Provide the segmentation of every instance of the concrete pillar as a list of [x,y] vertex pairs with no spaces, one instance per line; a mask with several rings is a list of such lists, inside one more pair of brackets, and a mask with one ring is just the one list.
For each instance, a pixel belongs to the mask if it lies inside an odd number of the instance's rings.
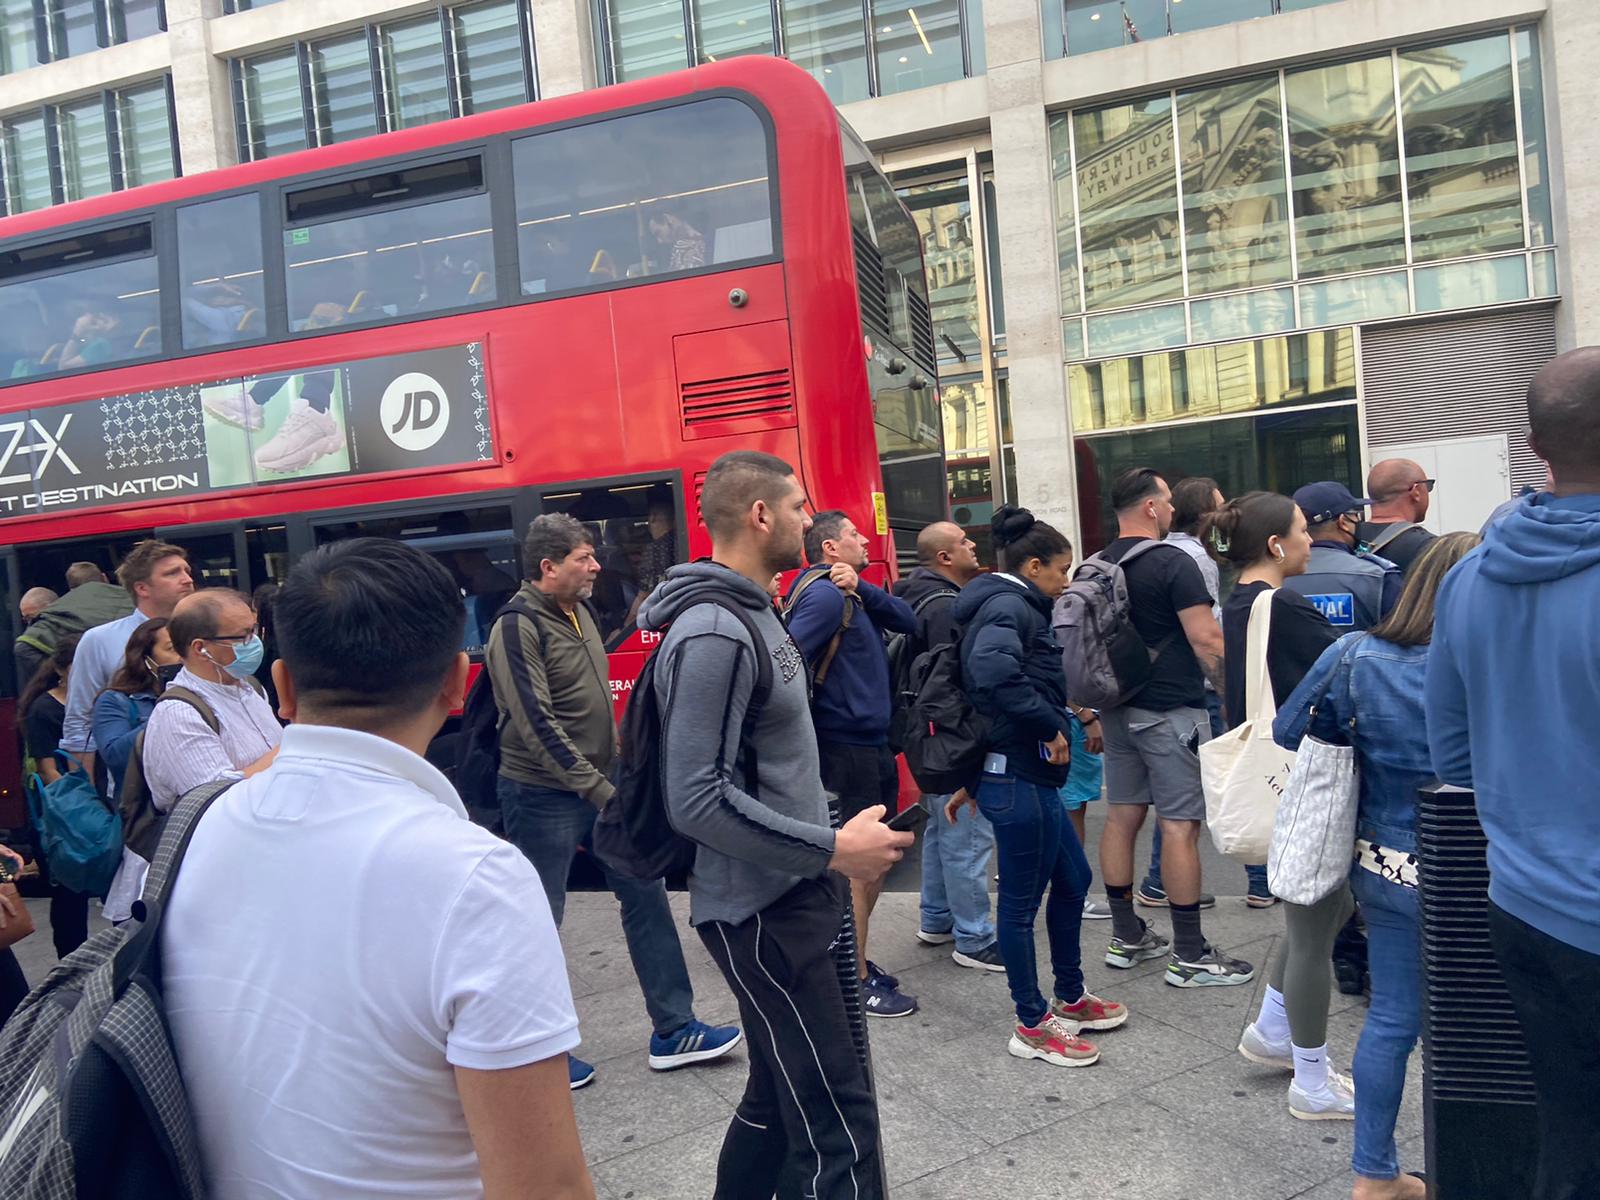
[[1015,443],[1019,502],[1078,541],[1079,514],[1063,360],[1047,123],[1043,103],[1041,36],[1038,0],[985,0],[983,7],[988,61],[987,80],[1005,306],[1010,399]]
[[1600,109],[1600,74],[1594,67],[1600,59],[1600,6],[1589,0],[1551,0],[1546,17],[1540,28],[1555,237],[1558,247],[1558,279],[1563,299],[1557,310],[1558,345],[1563,351],[1577,346],[1600,344],[1600,242],[1592,232],[1600,226],[1600,127],[1593,118]]
[[211,19],[221,14],[221,0],[166,0],[171,66],[171,77],[182,170],[188,176],[239,162],[227,61],[214,55],[211,43]]
[[580,92],[597,86],[594,21],[591,5],[585,0],[530,0],[540,99]]

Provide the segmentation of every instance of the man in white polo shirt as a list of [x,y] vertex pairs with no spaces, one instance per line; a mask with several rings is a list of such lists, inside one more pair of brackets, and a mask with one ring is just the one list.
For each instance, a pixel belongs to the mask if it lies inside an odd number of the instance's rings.
[[463,696],[469,667],[460,647],[464,618],[458,587],[432,557],[396,541],[359,539],[325,546],[296,564],[274,607],[281,659],[273,668],[283,715],[292,720],[272,767],[232,787],[204,815],[177,881],[163,931],[166,1008],[197,1128],[209,1195],[216,1200],[376,1197],[592,1198],[567,1082],[567,1052],[578,1043],[577,1023],[556,931],[539,877],[518,850],[470,823],[452,786],[421,755]]

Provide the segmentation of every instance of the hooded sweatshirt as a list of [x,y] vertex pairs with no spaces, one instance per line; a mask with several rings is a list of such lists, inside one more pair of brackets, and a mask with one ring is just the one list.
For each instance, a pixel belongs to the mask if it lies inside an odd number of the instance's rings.
[[[654,672],[662,716],[662,771],[668,814],[676,831],[699,845],[690,878],[691,924],[741,923],[771,904],[801,880],[821,876],[833,854],[834,841],[811,719],[807,667],[762,587],[718,563],[702,561],[672,567],[641,608],[638,625],[646,631],[666,630]],[[773,689],[751,734],[757,760],[757,780],[748,780],[737,762],[742,725],[755,680],[755,652],[771,656]],[[763,636],[763,645],[754,648],[743,624],[715,603],[699,603],[716,594],[748,608]]]
[[964,689],[975,708],[991,718],[989,750],[1007,756],[1007,773],[1030,782],[1058,789],[1066,780],[1069,767],[1052,765],[1041,756],[1041,745],[1060,735],[1072,737],[1062,659],[1051,628],[1052,602],[1038,587],[1013,575],[996,573],[979,576],[963,588],[956,602],[955,617],[962,630],[961,653]]
[[1489,845],[1490,897],[1504,911],[1564,943],[1600,956],[1600,740],[1595,737],[1596,714],[1600,712],[1600,494],[1559,498],[1546,493],[1530,497],[1486,532],[1484,543],[1450,572],[1439,593],[1426,685],[1426,712],[1432,763],[1443,782],[1473,789]]

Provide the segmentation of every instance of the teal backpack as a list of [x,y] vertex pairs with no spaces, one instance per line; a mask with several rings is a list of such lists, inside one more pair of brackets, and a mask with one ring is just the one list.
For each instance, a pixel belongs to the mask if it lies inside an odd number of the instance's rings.
[[99,795],[77,758],[58,750],[57,761],[72,764],[55,782],[46,784],[37,773],[29,776],[27,790],[29,812],[51,879],[74,892],[105,897],[121,861],[123,841],[121,817]]

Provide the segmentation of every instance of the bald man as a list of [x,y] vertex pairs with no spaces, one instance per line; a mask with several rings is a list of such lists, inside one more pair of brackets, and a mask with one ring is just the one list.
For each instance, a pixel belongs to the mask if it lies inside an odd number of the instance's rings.
[[1393,562],[1406,572],[1436,536],[1421,526],[1429,509],[1434,480],[1428,478],[1420,465],[1410,460],[1395,458],[1376,463],[1367,477],[1367,493],[1372,505],[1369,520],[1358,527],[1358,537],[1376,554]]
[[[17,673],[16,686],[18,693],[24,688],[47,655],[37,648],[19,640],[14,646],[14,659]],[[32,624],[44,610],[59,599],[57,593],[48,588],[35,587],[24,593],[19,602],[19,608],[24,628]]]
[[[989,909],[988,864],[995,841],[989,821],[969,807],[961,809],[953,826],[943,815],[950,796],[926,796],[923,802],[931,811],[923,836],[919,940],[928,945],[953,945],[952,958],[958,965],[989,971],[1003,971]],[[981,573],[974,542],[954,522],[938,522],[923,528],[917,540],[918,566],[895,586],[895,594],[912,606],[917,618],[917,631],[906,651],[914,658],[926,650],[955,639],[954,602],[961,587]]]

